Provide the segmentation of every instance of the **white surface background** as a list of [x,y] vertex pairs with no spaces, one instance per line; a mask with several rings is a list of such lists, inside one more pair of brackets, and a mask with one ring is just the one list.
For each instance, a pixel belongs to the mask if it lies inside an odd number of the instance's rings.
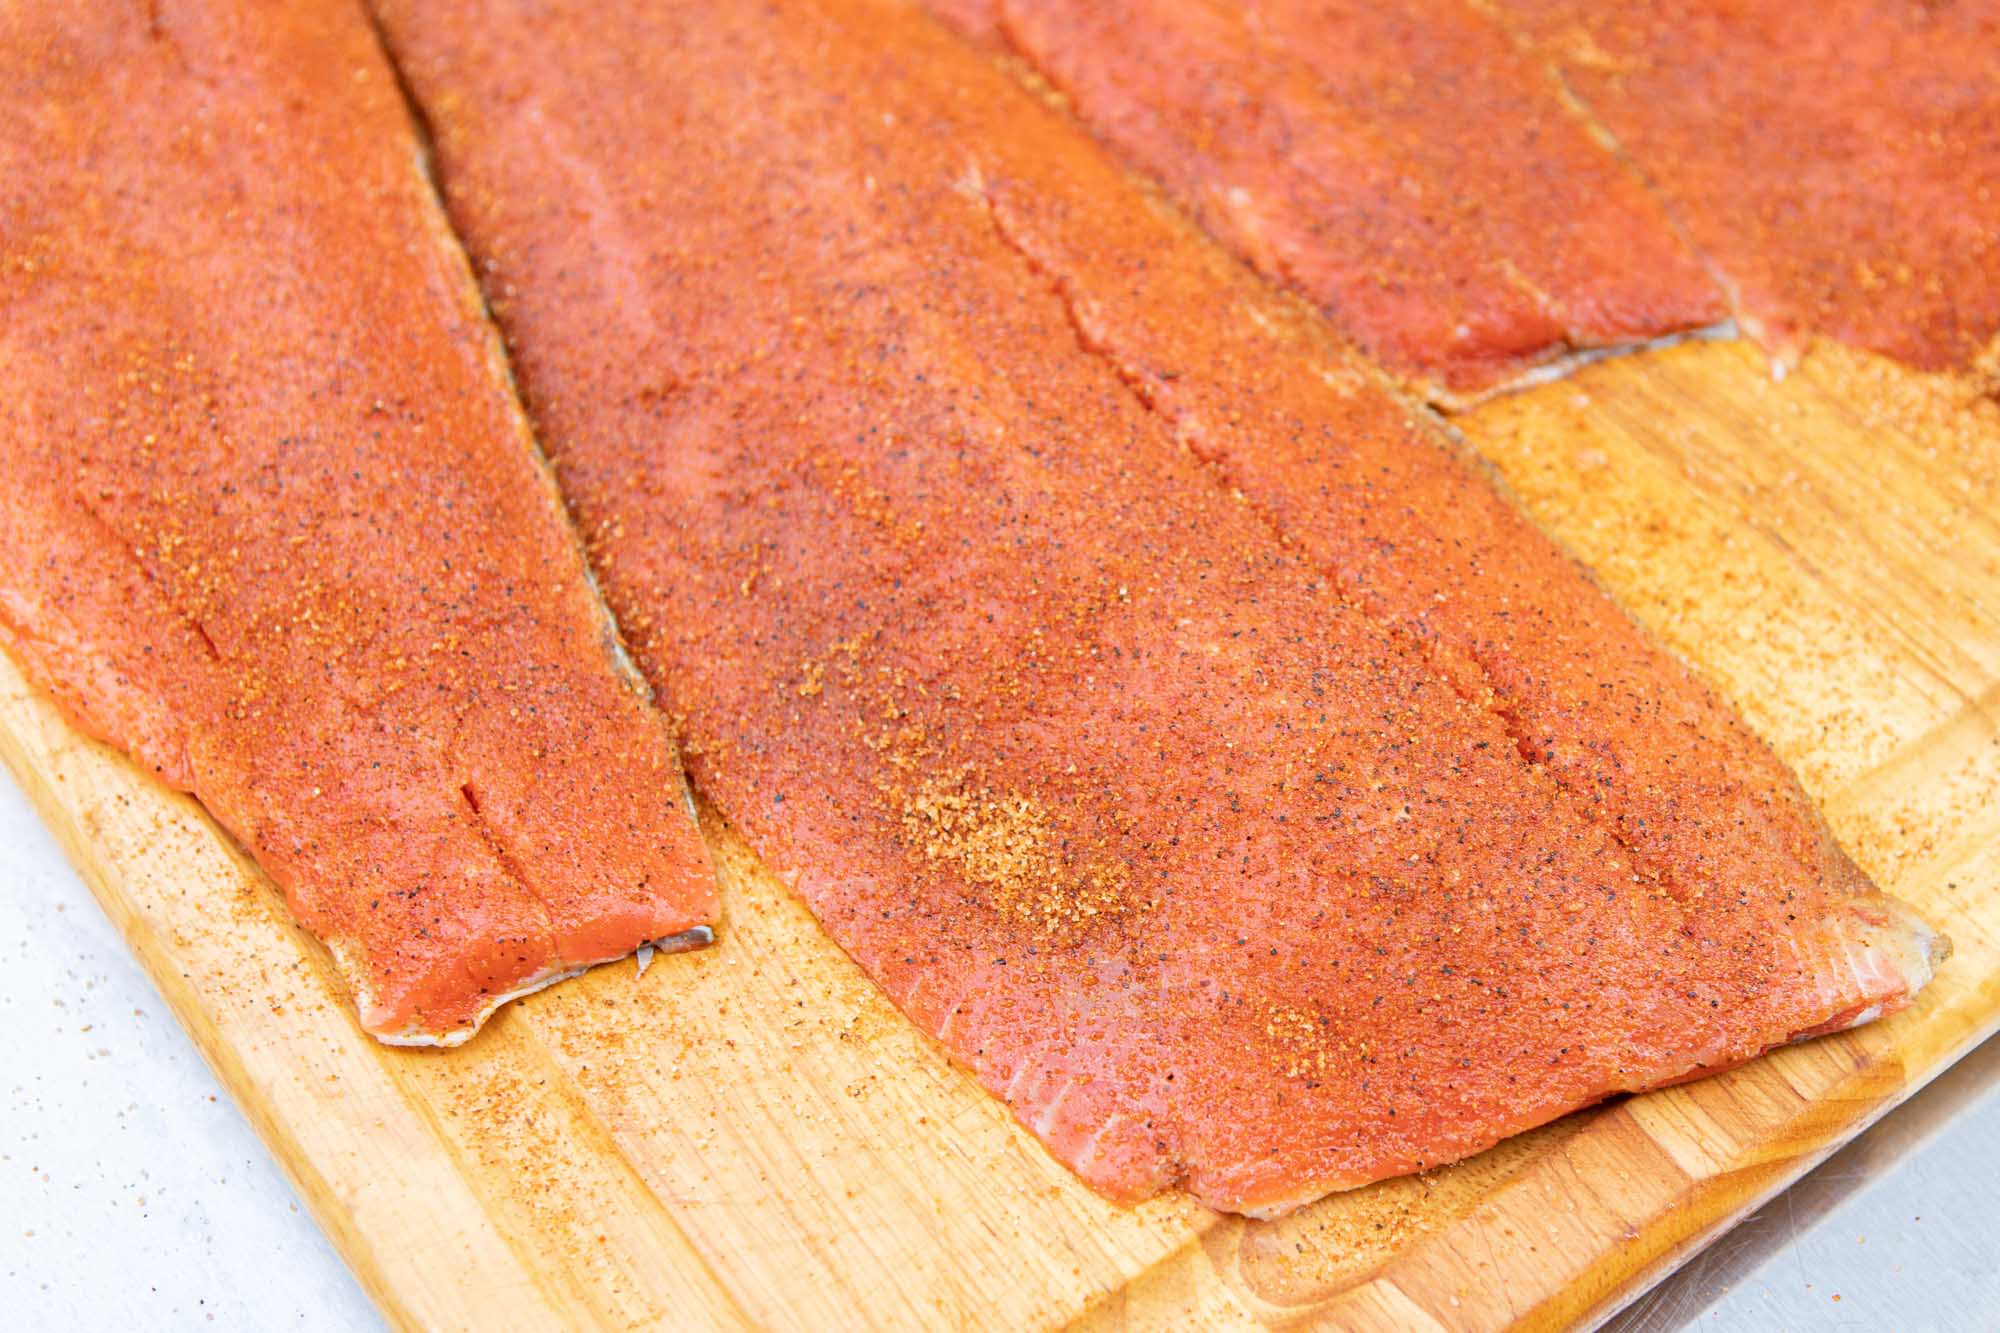
[[247,1124],[213,1076],[10,778],[0,773],[0,1106],[0,1325],[13,1329],[380,1329],[380,1319]]
[[[0,1082],[0,1329],[379,1329],[381,1321],[15,787],[0,775]],[[1619,1330],[1901,1329],[1914,1331],[2000,1328],[2000,1044],[1988,1044],[1715,1246],[1619,1320]]]

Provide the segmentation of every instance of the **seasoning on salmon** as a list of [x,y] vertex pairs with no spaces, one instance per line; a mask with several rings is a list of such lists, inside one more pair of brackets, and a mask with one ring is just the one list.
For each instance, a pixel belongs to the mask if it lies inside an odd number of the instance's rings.
[[[1275,1213],[1334,1189],[1447,1161],[1598,1098],[1735,1062],[1801,1033],[1903,1003],[1928,974],[1927,936],[1857,878],[1822,882],[1813,863],[1704,896],[1665,882],[1588,795],[1527,754],[1495,679],[1430,621],[1396,611],[1395,576],[1356,579],[1325,547],[1281,534],[1224,449],[1277,425],[1313,442],[1442,458],[1367,384],[1263,408],[1254,386],[1357,372],[1283,332],[1288,306],[1246,304],[1241,270],[1125,182],[1067,122],[909,6],[860,0],[512,4],[402,0],[381,6],[391,43],[437,134],[447,202],[488,280],[539,424],[640,664],[671,704],[696,781],[886,991],[1089,1183],[1127,1199],[1179,1182],[1222,1209]],[[1364,510],[1393,531],[1432,500],[1390,471]],[[1159,345],[1185,360],[1140,370],[1125,320],[1179,324]],[[1073,232],[1122,264],[1074,270],[1050,238]],[[1466,558],[1448,540],[1405,553],[1371,542],[1379,561]],[[1513,597],[1459,565],[1466,599]],[[1230,387],[1252,353],[1268,362],[1253,383]]]
[[1968,0],[1833,0],[1809,5],[1779,0],[1656,0],[1611,6],[1563,0],[1493,0],[1497,11],[1532,39],[1592,115],[1645,172],[1687,233],[1727,281],[1740,324],[1782,360],[1795,356],[1808,333],[1822,333],[1928,370],[2000,369],[2000,6]]
[[1806,901],[1815,915],[1850,900],[1874,916],[1874,889],[1837,845],[1789,771],[1687,667],[1653,643],[1572,559],[1536,530],[1440,432],[1411,415],[1322,324],[1220,253],[1165,207],[1134,206],[1115,166],[1074,138],[1010,156],[986,174],[988,204],[1013,243],[1065,294],[1082,337],[1189,447],[1352,600],[1435,652],[1435,665],[1490,702],[1519,751],[1614,837],[1641,875],[1683,901],[1742,900],[1755,885],[1771,903]]
[[1447,398],[1485,391],[1573,353],[1633,343],[1710,324],[1727,315],[1719,290],[1678,238],[1638,177],[1592,139],[1561,104],[1557,83],[1501,30],[1460,0],[1392,4],[1315,0],[931,0],[932,6],[972,35],[1018,55],[1065,96],[1083,125],[1141,171],[1157,179],[1224,244],[1306,297],[1382,362]]
[[668,728],[628,664],[509,384],[499,345],[428,183],[397,83],[359,6],[245,1],[88,6],[30,0],[0,10],[0,344],[6,418],[0,452],[0,642],[80,725],[196,797],[280,885],[298,921],[330,945],[372,1035],[397,1044],[456,1044],[507,998],[651,941],[705,939],[718,903]]

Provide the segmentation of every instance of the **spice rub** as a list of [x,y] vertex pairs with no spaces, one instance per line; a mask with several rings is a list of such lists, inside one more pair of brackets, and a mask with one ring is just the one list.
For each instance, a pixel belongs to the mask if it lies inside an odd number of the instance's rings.
[[981,184],[990,215],[1014,247],[1063,294],[1082,338],[1175,434],[1348,598],[1426,649],[1433,666],[1496,713],[1516,749],[1616,840],[1636,873],[1706,914],[1738,913],[1733,929],[1783,935],[1799,920],[1880,919],[1880,897],[1834,841],[1789,770],[1685,665],[1658,647],[1573,560],[1540,533],[1436,427],[1411,414],[1321,323],[1221,254],[1169,208],[1134,203],[1115,165],[1076,138],[991,154]]
[[1639,180],[1566,112],[1550,75],[1464,0],[1392,5],[1316,0],[932,0],[934,9],[992,46],[1018,55],[1062,93],[1086,128],[1163,186],[1228,247],[1307,298],[1382,362],[1446,398],[1485,391],[1578,351],[1627,344],[1715,323],[1727,314],[1721,295]]
[[1693,241],[1725,279],[1742,327],[1787,361],[1814,331],[1932,370],[2000,369],[2000,159],[1999,6],[1971,1],[1840,0],[1806,6],[1778,0],[1659,0],[1609,6],[1562,0],[1494,0],[1493,8],[1535,43],[1592,115],[1646,174]]
[[[1860,882],[1818,883],[1813,866],[1704,896],[1680,891],[1630,845],[1595,798],[1527,752],[1493,675],[1415,606],[1436,593],[1403,563],[1445,557],[1465,598],[1496,601],[1419,484],[1474,485],[1357,367],[1284,330],[1304,319],[1122,179],[1070,124],[909,6],[871,0],[526,5],[399,0],[379,6],[394,49],[437,134],[448,204],[487,280],[531,405],[638,661],[671,706],[696,780],[885,990],[1087,1181],[1123,1198],[1182,1182],[1218,1208],[1273,1213],[1345,1186],[1454,1159],[1595,1099],[1737,1061],[1802,1032],[1903,1002],[1928,973],[1927,937]],[[1307,466],[1352,438],[1384,479],[1351,499],[1383,532],[1353,562],[1283,526],[1276,498],[1332,482]],[[1273,458],[1255,492],[1241,479],[1286,429],[1303,452]],[[1256,403],[1258,389],[1297,378],[1329,392]],[[1446,530],[1399,552],[1392,535],[1422,521]]]
[[394,1043],[454,1044],[509,996],[663,937],[693,943],[715,918],[715,889],[667,727],[628,665],[521,413],[470,274],[422,174],[419,144],[365,14],[349,4],[269,5],[247,0],[86,7],[32,0],[0,8],[0,353],[7,417],[0,453],[0,642],[79,724],[198,798],[276,880],[301,923],[332,947],[370,1033]]

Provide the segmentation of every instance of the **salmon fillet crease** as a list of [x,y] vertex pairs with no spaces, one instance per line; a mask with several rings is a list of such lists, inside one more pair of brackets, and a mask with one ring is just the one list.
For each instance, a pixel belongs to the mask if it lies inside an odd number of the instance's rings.
[[1566,111],[1552,76],[1463,0],[1386,4],[1357,0],[931,0],[931,7],[992,48],[1016,54],[1065,96],[1081,123],[1138,169],[1159,181],[1225,244],[1307,298],[1378,359],[1444,399],[1468,397],[1580,352],[1628,344],[1713,324],[1728,314],[1720,292],[1640,180]]
[[1592,114],[1647,174],[1687,232],[1727,281],[1741,325],[1781,359],[1794,358],[1809,333],[1820,332],[1931,371],[1981,369],[2000,384],[2000,6],[1990,0],[1836,0],[1811,5],[1775,0],[1654,0],[1609,6],[1562,0],[1490,0],[1499,15],[1532,40]]
[[248,0],[88,6],[29,0],[0,10],[0,412],[0,642],[77,723],[197,798],[279,884],[299,922],[330,945],[371,1034],[398,1044],[456,1044],[511,996],[652,941],[703,939],[718,903],[669,730],[628,664],[510,387],[500,345],[422,169],[417,136],[364,10],[341,2],[277,6]]
[[1079,131],[914,7],[868,0],[584,4],[413,0],[379,6],[392,47],[436,134],[447,203],[478,261],[536,419],[635,655],[674,713],[694,779],[890,996],[1091,1185],[1126,1200],[1180,1183],[1216,1207],[1271,1215],[1340,1188],[1450,1160],[1609,1094],[1675,1080],[1904,1005],[1929,975],[1937,939],[1868,884],[1830,840],[1784,768],[1305,315],[1132,185]]

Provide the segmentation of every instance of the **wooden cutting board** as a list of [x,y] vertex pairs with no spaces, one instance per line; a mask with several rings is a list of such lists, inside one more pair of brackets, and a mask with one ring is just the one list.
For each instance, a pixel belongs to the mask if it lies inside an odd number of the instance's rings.
[[1485,405],[1456,423],[1540,521],[1595,568],[1623,602],[1708,675],[1797,769],[1861,864],[1955,938],[1957,953],[1912,1011],[1860,1031],[1791,1048],[1724,1076],[1577,1114],[1457,1166],[1335,1197],[1272,1224],[1218,1216],[1178,1196],[1120,1209],[1086,1191],[886,1003],[712,811],[706,823],[726,881],[723,943],[701,954],[609,966],[509,1008],[469,1047],[450,1053],[387,1051],[360,1034],[332,983],[326,954],[291,923],[273,888],[196,807],[75,732],[0,658],[0,751],[197,1042],[392,1324],[433,1329],[684,1326],[1222,1326],[1302,1322],[1379,1329],[1550,1327],[1602,1317],[1996,1028],[2000,995],[2000,403],[1824,345],[1781,383],[1745,344],[1695,343],[1599,364],[1566,381]]

